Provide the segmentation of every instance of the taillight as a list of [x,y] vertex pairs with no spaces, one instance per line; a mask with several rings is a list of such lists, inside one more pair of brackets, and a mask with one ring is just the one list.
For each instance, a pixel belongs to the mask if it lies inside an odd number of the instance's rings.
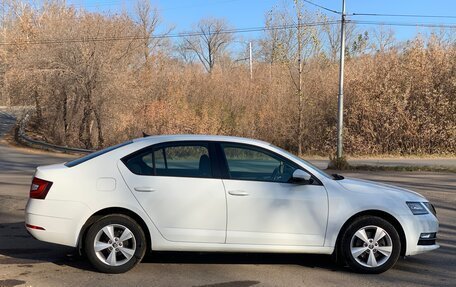
[[26,224],[26,228],[27,227],[31,229],[41,230],[45,230],[45,228],[39,226],[28,224]]
[[34,177],[32,181],[31,187],[30,190],[30,198],[39,199],[45,199],[46,196],[48,192],[52,185],[52,182],[44,180]]

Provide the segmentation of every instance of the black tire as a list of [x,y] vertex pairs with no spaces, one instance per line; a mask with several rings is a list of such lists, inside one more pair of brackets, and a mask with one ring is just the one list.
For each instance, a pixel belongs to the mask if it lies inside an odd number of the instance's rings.
[[[147,247],[146,238],[144,232],[139,224],[128,216],[120,214],[113,214],[104,216],[91,225],[88,230],[84,242],[84,250],[89,260],[96,269],[105,273],[123,273],[131,269],[143,259]],[[110,245],[111,246],[95,252],[95,240],[100,243]],[[127,230],[133,235],[128,239],[122,241],[121,235]],[[113,231],[113,236],[108,236],[106,232],[102,231],[105,227]],[[114,257],[115,261],[109,260],[113,258]],[[109,239],[113,237],[114,240]]]
[[[378,274],[386,271],[395,265],[400,255],[401,247],[401,242],[397,231],[394,226],[387,221],[379,217],[371,216],[363,216],[354,220],[345,230],[342,235],[340,247],[342,256],[347,265],[355,272],[371,274]],[[387,234],[377,241],[375,241],[375,233],[378,228],[381,234],[381,228]],[[354,234],[362,230],[368,235],[365,241]],[[355,250],[362,250],[367,249],[354,258],[356,254]],[[386,251],[388,248],[391,252]],[[374,258],[370,260],[372,255]],[[353,245],[353,251],[351,248]]]

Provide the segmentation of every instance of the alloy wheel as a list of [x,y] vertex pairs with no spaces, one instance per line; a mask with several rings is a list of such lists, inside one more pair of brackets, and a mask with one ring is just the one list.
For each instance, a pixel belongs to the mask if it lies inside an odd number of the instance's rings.
[[95,237],[93,247],[96,255],[101,262],[110,266],[119,266],[126,263],[134,256],[136,249],[136,239],[133,233],[125,226],[118,224],[109,224],[99,230]]
[[383,229],[377,226],[371,225],[360,228],[352,237],[350,245],[350,251],[354,259],[363,266],[370,268],[375,268],[381,266],[386,262],[387,262],[391,255],[393,250],[393,244],[390,235]]

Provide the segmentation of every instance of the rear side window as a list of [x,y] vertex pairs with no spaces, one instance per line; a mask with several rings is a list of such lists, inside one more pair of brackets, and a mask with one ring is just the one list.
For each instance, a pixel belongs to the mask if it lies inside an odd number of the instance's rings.
[[87,155],[69,162],[65,163],[65,166],[69,167],[73,167],[94,158],[114,150],[121,147],[125,146],[132,143],[134,141],[128,141],[123,143],[122,143],[103,149]]
[[212,177],[211,159],[208,145],[202,144],[186,144],[188,145],[178,144],[174,145],[170,144],[151,148],[132,156],[130,156],[123,160],[128,169],[132,172],[138,175],[174,176],[177,177],[201,177],[203,178]]

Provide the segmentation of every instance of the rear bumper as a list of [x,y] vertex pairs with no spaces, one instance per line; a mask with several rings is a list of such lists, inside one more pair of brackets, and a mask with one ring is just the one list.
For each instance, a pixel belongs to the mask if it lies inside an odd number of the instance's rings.
[[77,247],[77,242],[80,230],[85,221],[84,220],[89,213],[90,215],[90,209],[85,205],[79,202],[49,200],[29,199],[26,207],[25,220],[26,224],[35,226],[45,229],[42,230],[34,228],[26,227],[28,232],[35,238],[42,241],[64,245],[73,247]]

